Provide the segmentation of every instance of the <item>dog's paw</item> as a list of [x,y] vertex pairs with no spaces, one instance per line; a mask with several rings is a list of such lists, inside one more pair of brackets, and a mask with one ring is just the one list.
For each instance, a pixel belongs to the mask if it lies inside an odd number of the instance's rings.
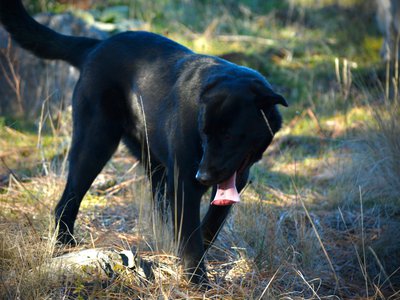
[[200,276],[198,275],[192,274],[188,276],[188,278],[190,283],[193,287],[194,288],[204,292],[211,289],[212,287],[212,286],[207,276],[205,275]]
[[211,287],[208,277],[206,273],[205,269],[197,267],[198,268],[190,268],[186,269],[186,274],[189,282],[193,285],[202,290],[209,290]]
[[76,240],[73,235],[68,232],[59,232],[57,236],[57,244],[61,245],[65,245],[73,247],[75,247],[77,244]]

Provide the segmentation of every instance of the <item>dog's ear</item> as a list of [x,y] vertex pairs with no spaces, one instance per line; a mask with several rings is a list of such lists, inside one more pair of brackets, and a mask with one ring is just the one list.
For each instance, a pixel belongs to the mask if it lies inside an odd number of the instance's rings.
[[200,89],[200,96],[199,94],[200,99],[200,103],[206,103],[210,101],[210,100],[214,100],[219,97],[215,97],[215,95],[213,95],[213,90],[221,84],[222,82],[227,81],[228,76],[223,76],[220,75],[216,76],[212,76],[202,83]]
[[281,105],[285,107],[287,107],[289,106],[286,100],[283,96],[272,91],[267,96],[268,102],[274,105],[280,104]]
[[255,101],[257,105],[260,109],[264,109],[273,105],[275,105],[279,104],[283,106],[288,107],[288,104],[286,100],[283,96],[279,94],[274,92],[271,88],[261,81],[257,80],[252,82],[250,89],[254,93],[256,97]]

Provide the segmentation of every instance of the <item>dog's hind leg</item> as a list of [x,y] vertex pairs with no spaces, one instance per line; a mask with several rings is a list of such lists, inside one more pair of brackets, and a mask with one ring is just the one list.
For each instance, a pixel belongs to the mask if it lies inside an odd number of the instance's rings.
[[121,138],[122,130],[114,115],[111,118],[101,107],[93,107],[93,103],[90,103],[83,98],[74,112],[74,120],[73,137],[71,149],[69,156],[69,172],[65,189],[62,196],[55,209],[56,223],[58,227],[58,241],[64,243],[74,244],[73,231],[74,222],[77,216],[80,204],[82,199],[96,177],[115,151]]
[[151,185],[154,204],[155,207],[159,213],[161,220],[166,223],[168,222],[168,211],[170,204],[168,196],[166,190],[166,171],[164,167],[160,164],[155,164],[153,161],[152,166],[152,170],[149,175],[151,181]]
[[131,136],[123,136],[123,141],[133,155],[137,158],[143,163],[148,177],[151,182],[152,195],[153,199],[154,206],[157,210],[161,219],[166,222],[168,221],[168,213],[169,203],[166,191],[166,170],[164,166],[152,155],[149,156],[147,151],[142,150],[147,148],[146,144],[142,145],[136,139]]

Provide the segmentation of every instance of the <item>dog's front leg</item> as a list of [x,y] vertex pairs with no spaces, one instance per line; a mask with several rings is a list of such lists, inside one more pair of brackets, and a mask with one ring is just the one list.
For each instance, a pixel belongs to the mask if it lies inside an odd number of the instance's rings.
[[[219,232],[224,224],[232,206],[233,205],[222,206],[210,205],[207,212],[202,221],[201,225],[204,242],[204,247],[207,251],[217,237]],[[250,168],[247,168],[237,177],[236,184],[239,193],[244,188],[247,183]],[[214,199],[216,192],[216,187],[213,187],[213,189],[211,197],[210,202]]]
[[[217,237],[219,232],[223,225],[231,209],[232,205],[222,206],[210,205],[207,212],[203,219],[201,224],[202,232],[204,243],[204,247],[207,251]],[[216,188],[213,188],[212,196],[211,199],[214,199],[216,190]]]
[[171,181],[168,185],[169,195],[171,203],[172,219],[175,239],[178,243],[179,249],[179,255],[182,255],[185,271],[191,283],[206,285],[208,282],[204,260],[205,248],[204,250],[200,221],[200,203],[201,197],[204,192],[204,188],[190,180],[185,181],[183,178],[179,178],[177,184]]

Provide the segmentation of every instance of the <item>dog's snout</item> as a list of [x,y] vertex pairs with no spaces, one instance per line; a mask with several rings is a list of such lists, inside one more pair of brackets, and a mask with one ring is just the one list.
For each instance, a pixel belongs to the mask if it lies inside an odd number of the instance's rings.
[[197,180],[202,184],[206,185],[210,185],[211,179],[210,173],[198,170],[198,172],[196,174],[196,180]]

